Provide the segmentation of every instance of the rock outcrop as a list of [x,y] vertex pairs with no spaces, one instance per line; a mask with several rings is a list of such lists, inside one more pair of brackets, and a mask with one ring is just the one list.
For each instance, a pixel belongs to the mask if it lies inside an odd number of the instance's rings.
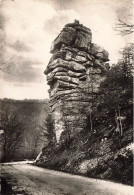
[[108,52],[101,47],[93,43],[92,42],[92,35],[91,30],[79,23],[76,19],[74,23],[70,23],[66,25],[58,36],[53,42],[51,48],[51,53],[53,54],[47,67],[45,73],[47,76],[47,81],[50,86],[49,94],[50,98],[50,104],[54,121],[54,125],[56,134],[57,142],[59,142],[67,131],[69,131],[69,136],[73,136],[75,133],[79,132],[85,128],[87,121],[87,117],[91,111],[96,98],[99,94],[99,89],[100,83],[104,80],[107,67],[108,56]]

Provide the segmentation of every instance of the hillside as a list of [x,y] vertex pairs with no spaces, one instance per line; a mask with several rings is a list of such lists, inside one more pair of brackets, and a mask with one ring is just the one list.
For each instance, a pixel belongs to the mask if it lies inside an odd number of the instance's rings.
[[[1,121],[1,128],[3,129],[7,127],[6,132],[9,136],[13,133],[11,132],[17,128],[15,127],[11,129],[11,125],[10,124],[8,128],[6,121],[2,120],[3,115],[5,120],[7,116],[9,120],[8,122],[9,124],[14,122],[15,121],[9,119],[9,117],[15,117],[15,119],[22,129],[23,133],[21,134],[19,146],[20,146],[15,152],[14,156],[12,158],[15,160],[34,158],[36,157],[41,150],[45,143],[45,139],[42,132],[41,127],[43,126],[49,110],[48,100],[23,100],[1,99],[0,101]],[[8,159],[6,160],[11,160],[8,154]]]
[[89,177],[111,180],[119,182],[133,185],[133,146],[132,141],[133,143],[133,138],[132,117],[130,120],[130,112],[132,115],[132,110],[128,109],[125,113],[126,113],[127,118],[123,126],[123,134],[124,135],[120,136],[119,132],[116,132],[116,127],[114,119],[113,121],[114,116],[112,114],[106,115],[96,119],[100,120],[99,124],[94,122],[93,125],[93,132],[90,131],[90,126],[83,131],[77,134],[69,140],[69,145],[67,146],[65,142],[61,143],[53,148],[44,148],[43,153],[40,159],[37,163],[37,165],[52,169],[59,170],[72,173],[85,175]]

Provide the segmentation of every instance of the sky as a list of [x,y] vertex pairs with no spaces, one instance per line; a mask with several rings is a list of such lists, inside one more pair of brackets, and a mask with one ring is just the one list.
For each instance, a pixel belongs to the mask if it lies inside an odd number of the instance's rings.
[[0,86],[0,98],[25,99],[43,99],[48,98],[48,91],[49,87],[47,84],[46,77],[43,72],[47,65],[51,56],[50,51],[51,43],[61,31],[65,24],[72,22],[77,19],[85,26],[91,29],[92,33],[92,42],[104,47],[109,53],[110,64],[116,63],[120,57],[118,51],[132,41],[132,35],[124,36],[119,35],[114,29],[119,18],[128,23],[133,23],[132,16],[133,0],[0,0]]

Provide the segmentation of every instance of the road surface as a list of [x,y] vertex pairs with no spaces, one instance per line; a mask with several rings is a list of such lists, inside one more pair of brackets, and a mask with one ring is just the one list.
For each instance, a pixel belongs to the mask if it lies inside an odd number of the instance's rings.
[[[6,186],[6,191],[4,195],[7,195],[9,190],[9,194],[13,194],[36,195],[130,195],[134,194],[134,190],[133,187],[116,183],[97,179],[93,179],[75,175],[73,175],[66,173],[46,169],[37,167],[33,165],[24,163],[20,163],[13,163],[9,164],[9,163],[1,165],[2,169],[2,176],[4,183],[6,180],[6,184],[3,185]],[[11,188],[10,186],[12,186],[12,190]]]

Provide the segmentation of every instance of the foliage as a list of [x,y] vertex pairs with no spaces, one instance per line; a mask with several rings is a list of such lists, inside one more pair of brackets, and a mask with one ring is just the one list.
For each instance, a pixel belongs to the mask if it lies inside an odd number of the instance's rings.
[[132,151],[124,149],[122,152],[123,153],[119,153],[116,158],[109,162],[108,163],[108,164],[111,169],[111,179],[115,180],[119,182],[131,185],[133,185],[133,155]]
[[130,44],[130,46],[126,47],[121,51],[122,57],[122,58],[117,64],[112,66],[110,70],[107,72],[107,76],[105,80],[101,85],[100,89],[102,94],[100,99],[99,102],[98,108],[101,112],[100,113],[101,117],[104,112],[106,116],[111,118],[112,116],[115,120],[115,123],[116,131],[120,133],[121,137],[123,133],[123,127],[128,119],[129,118],[130,119],[130,123],[132,123],[132,118],[131,114],[128,118],[128,112],[132,112],[132,105],[133,93],[132,95],[133,87],[133,72],[132,65],[133,61],[132,57],[134,46],[133,44]]
[[5,112],[1,114],[1,116],[0,120],[1,126],[4,131],[5,134],[4,139],[4,160],[9,160],[14,159],[14,155],[16,151],[22,147],[22,136],[24,132],[24,127],[22,123],[19,120],[16,112],[12,111],[9,111],[8,107]]
[[54,128],[54,124],[53,120],[52,115],[53,114],[49,113],[48,114],[45,121],[44,125],[41,127],[39,127],[43,129],[43,134],[45,138],[46,138],[48,143],[48,147],[50,147],[50,148],[54,146],[56,141],[56,137]]
[[101,90],[102,94],[104,94],[101,99],[103,108],[105,108],[111,111],[113,111],[119,108],[124,108],[130,106],[132,97],[132,89],[133,85],[132,80],[132,76],[130,73],[130,66],[126,66],[128,65],[123,62],[121,62],[116,65],[114,65],[108,73],[107,75],[107,79],[103,82],[101,86]]
[[[0,100],[0,108],[1,116],[2,118],[2,114],[7,116],[8,118],[11,114],[11,119],[15,115],[16,118],[15,123],[19,122],[21,124],[22,132],[20,142],[21,147],[18,148],[14,154],[14,160],[34,159],[35,159],[37,155],[38,155],[45,143],[45,139],[43,134],[42,133],[42,129],[39,128],[43,123],[46,117],[49,110],[48,104],[48,100],[18,100],[6,99],[7,98]],[[9,129],[7,129],[7,132],[10,137],[10,133]],[[5,124],[1,125],[4,130],[4,125]],[[8,155],[8,160],[12,160],[9,157]]]

